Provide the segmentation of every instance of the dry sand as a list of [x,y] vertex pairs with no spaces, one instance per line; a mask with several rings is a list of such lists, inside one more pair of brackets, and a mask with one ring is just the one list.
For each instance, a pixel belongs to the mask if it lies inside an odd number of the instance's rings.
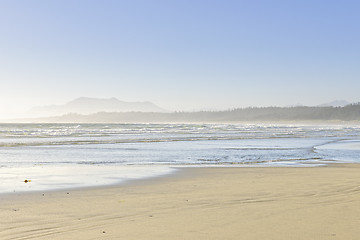
[[311,168],[190,168],[181,170],[178,174],[169,177],[138,181],[126,185],[96,189],[71,190],[65,191],[5,196],[0,196],[0,239],[119,239],[133,240],[146,239],[187,239],[242,239],[246,240],[259,239],[263,240],[274,239],[278,240],[307,239],[333,239],[360,240],[360,166],[355,164]]

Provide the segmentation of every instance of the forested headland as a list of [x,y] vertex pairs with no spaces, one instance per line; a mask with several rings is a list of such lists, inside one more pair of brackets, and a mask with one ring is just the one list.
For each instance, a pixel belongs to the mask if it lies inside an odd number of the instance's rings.
[[144,112],[101,112],[88,115],[84,115],[73,113],[55,117],[44,118],[34,120],[37,122],[80,122],[135,123],[180,122],[224,122],[261,121],[337,121],[355,121],[360,120],[360,102],[342,107],[309,107],[305,106],[289,107],[257,107],[241,108],[223,111],[209,111],[187,112],[158,113]]

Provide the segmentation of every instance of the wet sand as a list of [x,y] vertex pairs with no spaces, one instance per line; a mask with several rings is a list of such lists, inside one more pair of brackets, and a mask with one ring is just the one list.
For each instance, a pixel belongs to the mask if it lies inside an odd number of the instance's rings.
[[293,240],[298,239],[335,239],[358,240],[360,235],[360,164],[335,164],[326,167],[306,168],[185,168],[173,175],[149,180],[141,180],[117,186],[99,188],[5,195],[0,195],[0,239],[125,239],[129,240],[150,239],[242,239],[246,240],[259,239]]

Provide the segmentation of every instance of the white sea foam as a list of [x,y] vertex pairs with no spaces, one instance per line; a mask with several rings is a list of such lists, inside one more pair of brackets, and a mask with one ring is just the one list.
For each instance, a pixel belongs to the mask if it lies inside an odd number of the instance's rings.
[[[323,164],[329,162],[359,162],[360,126],[316,126],[256,124],[245,125],[233,124],[83,124],[0,124],[0,191],[5,192],[11,191],[38,190],[65,188],[72,186],[86,186],[110,184],[128,179],[158,175],[160,167],[164,173],[171,170],[168,166],[305,166]],[[24,184],[24,178],[35,179],[29,184]],[[78,174],[78,178],[74,179],[74,168]],[[124,175],[123,170],[129,174]],[[147,171],[140,170],[144,167]]]

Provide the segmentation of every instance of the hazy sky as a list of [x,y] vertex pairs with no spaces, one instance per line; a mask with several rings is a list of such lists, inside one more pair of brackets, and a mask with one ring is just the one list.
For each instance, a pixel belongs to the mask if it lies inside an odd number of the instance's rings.
[[360,1],[318,0],[232,0],[106,0],[102,1],[82,0],[0,0],[0,117],[12,117],[16,113],[37,105],[62,104],[80,96],[108,98],[115,97],[125,101],[151,101],[164,108],[172,110],[225,109],[234,107],[302,104],[313,105],[338,99],[360,102]]

